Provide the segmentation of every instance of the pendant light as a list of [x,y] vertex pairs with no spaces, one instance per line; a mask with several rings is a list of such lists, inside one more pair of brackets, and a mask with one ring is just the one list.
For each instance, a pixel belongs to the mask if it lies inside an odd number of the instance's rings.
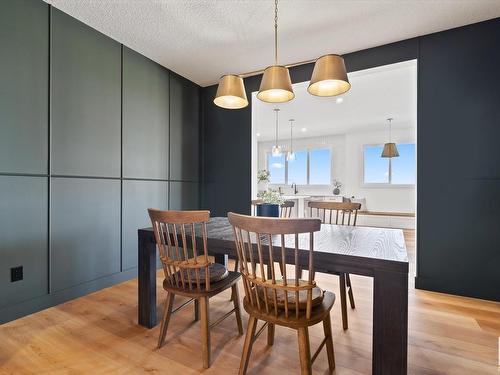
[[295,159],[295,154],[293,150],[293,125],[294,119],[289,119],[290,125],[290,149],[287,153],[287,161],[294,161]]
[[392,129],[392,122],[393,118],[388,118],[387,120],[389,124],[389,142],[384,144],[384,147],[381,156],[383,158],[387,158],[398,157],[399,155],[396,144],[392,142],[391,137],[392,137],[391,133]]
[[237,75],[229,74],[223,76],[220,78],[218,87],[214,102],[218,106],[227,109],[240,109],[248,106],[248,102],[242,77]]
[[278,0],[275,0],[274,36],[274,42],[275,58],[274,65],[267,67],[264,71],[257,98],[264,102],[277,103],[287,102],[291,100],[295,97],[292,86],[289,71],[287,67],[282,65],[278,65]]
[[279,115],[279,111],[281,111],[277,108],[274,109],[275,113],[275,143],[272,148],[272,155],[276,157],[277,157],[281,156],[282,152],[281,146],[279,145],[278,144],[278,133]]
[[316,61],[310,83],[307,90],[311,94],[317,96],[334,96],[342,94],[348,91],[351,86],[348,79],[346,70],[344,60],[341,56],[334,54],[329,54],[320,57]]

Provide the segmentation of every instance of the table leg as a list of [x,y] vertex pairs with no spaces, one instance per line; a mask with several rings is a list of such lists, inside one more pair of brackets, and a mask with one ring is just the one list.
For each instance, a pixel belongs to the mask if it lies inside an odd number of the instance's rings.
[[228,265],[228,255],[226,254],[214,254],[215,262],[221,264],[223,264],[227,269]]
[[144,236],[139,231],[138,250],[138,324],[152,329],[157,323],[156,304],[156,244]]
[[408,274],[376,270],[374,276],[373,337],[372,374],[377,375],[400,375],[407,374],[408,314]]

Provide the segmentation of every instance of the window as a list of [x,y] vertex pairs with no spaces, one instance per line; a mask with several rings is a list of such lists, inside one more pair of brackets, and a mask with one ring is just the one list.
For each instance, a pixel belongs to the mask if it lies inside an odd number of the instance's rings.
[[299,185],[303,185],[307,184],[307,168],[308,158],[307,151],[296,151],[295,154],[295,160],[291,160],[287,162],[288,168],[288,181],[290,184],[294,183]]
[[416,177],[415,148],[415,144],[398,144],[397,146],[400,157],[391,158],[381,158],[383,146],[379,145],[371,146],[364,146],[364,184],[383,184],[406,185],[415,184]]
[[270,184],[285,184],[285,157],[283,152],[280,156],[273,156],[272,154],[268,154],[268,170],[270,173]]
[[310,151],[309,172],[309,185],[327,185],[331,184],[331,151],[328,149],[318,149]]
[[298,185],[330,185],[332,172],[331,169],[331,149],[313,149],[311,150],[305,150],[295,151],[295,160],[286,161],[284,151],[281,156],[274,156],[270,153],[267,154],[267,167],[270,172],[270,184],[290,184],[294,183]]

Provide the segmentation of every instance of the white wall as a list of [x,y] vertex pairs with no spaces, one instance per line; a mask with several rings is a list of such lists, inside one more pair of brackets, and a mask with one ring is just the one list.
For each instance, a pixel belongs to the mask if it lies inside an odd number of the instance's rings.
[[[363,146],[369,144],[384,144],[387,140],[388,134],[387,130],[366,132],[358,132],[320,137],[306,138],[299,138],[294,141],[294,149],[299,150],[309,148],[330,148],[332,152],[332,180],[337,179],[343,183],[340,195],[366,198],[368,210],[373,211],[404,212],[415,212],[415,186],[394,186],[384,187],[364,186],[363,181]],[[415,129],[411,127],[404,129],[393,129],[392,140],[397,143],[415,143]],[[298,186],[299,194],[312,195],[332,195],[333,186]],[[258,169],[266,169],[266,153],[270,152],[273,144],[272,140],[264,142],[258,142]],[[287,194],[292,193],[291,187],[282,185],[283,192]],[[287,145],[287,142],[279,142]]]

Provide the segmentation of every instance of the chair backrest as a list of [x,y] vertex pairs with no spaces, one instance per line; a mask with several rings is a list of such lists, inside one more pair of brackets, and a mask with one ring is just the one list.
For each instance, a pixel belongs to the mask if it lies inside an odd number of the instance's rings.
[[[362,207],[360,203],[343,202],[325,201],[312,201],[308,203],[310,211],[310,217],[315,217],[313,213],[316,213],[316,217],[320,218],[323,223],[352,226],[356,226],[358,210]],[[316,208],[316,212],[312,210]]]
[[280,217],[285,218],[290,218],[291,216],[292,210],[295,205],[295,202],[293,201],[285,201],[280,207]]
[[256,199],[251,201],[252,214],[253,216],[257,216],[257,205],[263,203],[263,200],[261,199]]
[[[210,211],[163,211],[152,209],[148,209],[165,276],[167,284],[171,287],[192,290],[210,290],[210,275],[207,242],[207,230],[206,225],[210,216]],[[201,234],[203,243],[203,252],[198,254],[196,239],[196,233]]]
[[[287,319],[291,310],[297,319],[301,313],[310,319],[312,307],[312,292],[316,285],[315,280],[313,253],[314,247],[314,232],[319,231],[321,227],[320,219],[290,219],[255,217],[230,213],[228,215],[229,221],[232,226],[239,260],[239,265],[243,280],[246,297],[248,302],[262,313],[271,314],[277,317],[283,312]],[[308,280],[301,280],[299,248],[299,243],[303,249],[306,244],[309,249],[308,256],[308,267],[309,273]],[[274,262],[280,262],[283,274],[281,278],[276,277],[274,266]],[[287,275],[286,264],[296,265],[294,275]],[[305,308],[300,308],[299,303],[304,304],[298,294],[302,296],[306,293]],[[304,239],[308,235],[308,240]]]

